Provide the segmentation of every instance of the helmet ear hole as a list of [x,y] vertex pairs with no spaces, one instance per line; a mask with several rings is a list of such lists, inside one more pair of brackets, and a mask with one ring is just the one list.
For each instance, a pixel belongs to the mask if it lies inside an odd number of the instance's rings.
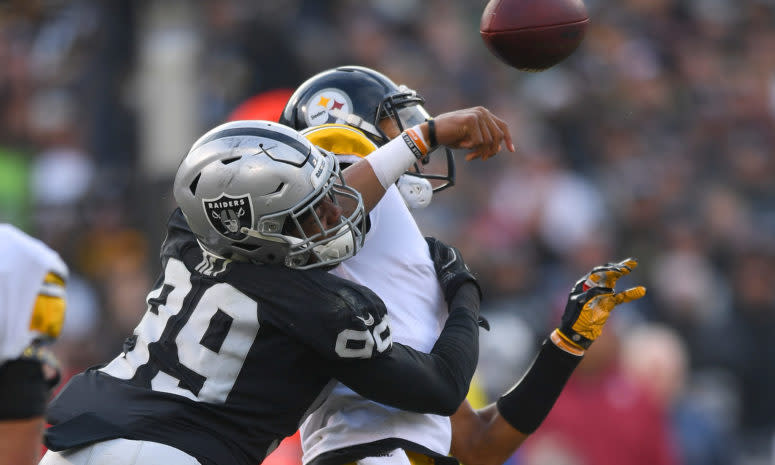
[[240,159],[242,157],[231,157],[233,158],[229,158],[221,160],[221,162],[223,165],[227,165],[236,161]]
[[199,181],[201,177],[201,173],[199,173],[191,183],[189,186],[192,195],[196,195],[196,189],[198,185]]

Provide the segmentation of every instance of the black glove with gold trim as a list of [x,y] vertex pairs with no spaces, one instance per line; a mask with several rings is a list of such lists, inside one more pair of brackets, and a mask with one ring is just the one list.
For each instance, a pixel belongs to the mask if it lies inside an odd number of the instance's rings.
[[643,286],[634,287],[615,294],[614,288],[618,279],[630,273],[637,265],[637,260],[629,258],[617,263],[611,263],[595,268],[577,282],[570,293],[558,332],[560,337],[572,345],[580,349],[587,349],[600,334],[611,312],[617,305],[636,300],[645,296],[646,290]]

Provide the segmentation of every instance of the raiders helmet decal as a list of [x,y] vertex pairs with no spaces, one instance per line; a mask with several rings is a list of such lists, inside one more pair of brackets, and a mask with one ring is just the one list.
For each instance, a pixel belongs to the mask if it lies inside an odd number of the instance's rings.
[[204,199],[202,201],[206,216],[212,225],[220,234],[229,239],[237,241],[244,240],[247,236],[241,232],[242,227],[251,228],[253,221],[253,211],[251,199],[249,194],[237,197],[224,194],[219,197],[212,199]]

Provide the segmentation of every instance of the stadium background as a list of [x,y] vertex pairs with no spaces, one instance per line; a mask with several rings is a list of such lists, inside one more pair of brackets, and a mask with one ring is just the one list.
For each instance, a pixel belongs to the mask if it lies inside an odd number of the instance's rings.
[[[591,362],[573,377],[586,380],[614,406],[627,404],[626,389],[611,388],[611,379],[631,381],[654,398],[660,423],[686,464],[762,465],[775,463],[775,346],[772,342],[775,313],[775,3],[771,0],[586,0],[592,21],[583,45],[570,59],[549,71],[530,75],[507,68],[487,53],[477,33],[482,0],[367,0],[357,1],[7,0],[0,2],[0,219],[25,228],[60,252],[72,269],[67,323],[56,350],[69,373],[113,357],[144,311],[143,301],[157,271],[157,253],[166,217],[174,206],[169,190],[176,165],[198,135],[223,120],[242,100],[269,90],[292,88],[314,73],[341,64],[369,65],[422,92],[431,113],[484,104],[509,122],[519,152],[482,163],[466,163],[458,156],[458,184],[416,215],[424,231],[459,245],[486,289],[485,312],[495,328],[483,337],[478,385],[482,397],[492,400],[521,373],[539,341],[558,321],[570,283],[595,263],[636,255],[642,265],[625,284],[644,283],[650,288],[647,298],[618,311],[604,341],[593,346]],[[520,451],[512,460],[526,464],[583,464],[590,460],[547,437],[542,455]],[[595,415],[596,403],[577,411],[586,426],[573,434],[594,441],[595,431],[617,431],[611,415]],[[661,324],[679,340],[630,337],[646,324]],[[623,447],[609,437],[609,448]]]

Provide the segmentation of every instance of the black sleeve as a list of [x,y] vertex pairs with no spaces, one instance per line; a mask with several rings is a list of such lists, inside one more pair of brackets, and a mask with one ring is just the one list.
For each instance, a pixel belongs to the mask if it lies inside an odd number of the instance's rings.
[[532,434],[541,424],[549,414],[560,395],[572,373],[584,357],[569,354],[547,339],[533,363],[521,380],[497,401],[497,408],[502,417],[518,431],[525,434]]
[[465,398],[478,361],[478,294],[456,299],[445,325],[436,343],[429,354],[419,352],[405,345],[394,343],[390,352],[381,357],[364,360],[350,360],[342,359],[333,362],[332,370],[334,377],[361,395],[375,401],[405,410],[443,415],[453,415]]
[[28,419],[44,415],[49,390],[43,375],[43,370],[40,361],[19,359],[6,362],[0,366],[0,410],[0,420]]

